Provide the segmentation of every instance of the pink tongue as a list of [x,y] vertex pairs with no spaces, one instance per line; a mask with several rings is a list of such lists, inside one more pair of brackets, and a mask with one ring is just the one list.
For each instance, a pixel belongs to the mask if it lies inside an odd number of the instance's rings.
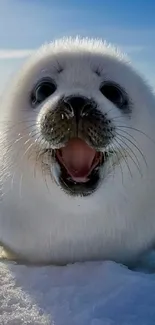
[[71,139],[67,144],[67,145],[59,150],[58,157],[61,162],[65,167],[66,168],[68,173],[72,178],[74,180],[80,182],[85,182],[87,181],[87,177],[90,173],[94,165],[93,161],[96,155],[96,151],[92,148],[88,146],[85,142],[80,139]]

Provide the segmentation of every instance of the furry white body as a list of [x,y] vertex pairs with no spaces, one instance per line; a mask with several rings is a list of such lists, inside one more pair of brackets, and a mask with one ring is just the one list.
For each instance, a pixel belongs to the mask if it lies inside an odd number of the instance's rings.
[[[65,263],[84,260],[103,259],[110,259],[121,262],[129,262],[135,258],[141,253],[155,243],[155,143],[143,134],[132,129],[136,128],[146,134],[155,141],[155,98],[146,84],[118,54],[100,42],[84,41],[77,40],[73,42],[69,39],[44,47],[27,63],[7,93],[1,105],[1,128],[0,141],[1,155],[0,159],[1,181],[1,188],[2,194],[0,204],[0,242],[20,257],[33,262],[40,262]],[[93,95],[101,104],[102,108],[115,122],[116,127],[125,126],[124,130],[130,134],[129,140],[133,141],[133,136],[147,161],[147,167],[139,151],[135,149],[131,142],[126,142],[135,153],[140,165],[140,174],[136,165],[130,157],[127,158],[128,164],[122,159],[121,166],[117,165],[94,193],[87,197],[72,197],[68,195],[51,179],[50,175],[46,175],[46,183],[40,165],[36,160],[34,143],[37,130],[36,122],[41,111],[28,109],[28,95],[32,87],[39,78],[47,73],[55,77],[59,85],[59,89],[50,101],[54,101],[60,93],[70,94],[78,92],[88,97]],[[98,90],[100,79],[90,70],[94,65],[100,66],[105,76],[123,85],[130,97],[133,105],[131,117],[127,117],[101,96]],[[65,68],[62,76],[55,75],[55,63],[57,59]],[[34,149],[29,157],[30,148]],[[33,137],[28,136],[33,133]]]

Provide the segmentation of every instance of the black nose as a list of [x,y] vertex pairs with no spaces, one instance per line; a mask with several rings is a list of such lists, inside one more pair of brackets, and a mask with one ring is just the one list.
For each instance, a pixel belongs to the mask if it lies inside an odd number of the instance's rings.
[[74,96],[76,97],[69,97],[65,99],[65,102],[70,105],[71,108],[75,111],[83,108],[87,102],[88,100],[87,98],[79,96]]
[[91,104],[89,99],[85,97],[79,96],[72,96],[64,98],[64,102],[66,107],[66,114],[68,111],[68,115],[77,117],[75,118],[78,119],[79,119],[80,116],[84,116],[90,108]]

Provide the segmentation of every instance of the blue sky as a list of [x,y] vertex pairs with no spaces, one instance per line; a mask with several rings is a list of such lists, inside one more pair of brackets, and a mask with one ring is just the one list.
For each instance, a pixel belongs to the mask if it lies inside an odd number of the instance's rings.
[[153,0],[72,0],[0,0],[0,91],[4,88],[6,83],[9,78],[20,66],[24,61],[30,52],[35,49],[43,43],[47,42],[59,37],[80,35],[83,36],[100,37],[120,47],[128,53],[133,63],[145,76],[155,88],[155,1]]

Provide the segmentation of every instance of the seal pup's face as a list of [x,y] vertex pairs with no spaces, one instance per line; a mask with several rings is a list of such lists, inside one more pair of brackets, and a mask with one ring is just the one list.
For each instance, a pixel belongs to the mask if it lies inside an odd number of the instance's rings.
[[[126,131],[118,132],[118,126],[124,125],[128,125],[133,118],[133,114],[136,122],[136,90],[134,87],[136,75],[118,52],[97,41],[79,40],[64,40],[45,46],[32,57],[26,66],[26,72],[19,90],[22,94],[22,106],[23,101],[29,116],[33,116],[33,127],[38,131],[34,134],[33,139],[39,147],[40,157],[44,156],[43,162],[45,160],[52,177],[51,181],[55,181],[67,194],[75,196],[87,196],[93,194],[105,180],[110,173],[114,166],[119,164],[121,159],[126,161],[126,154],[133,156],[132,160],[136,159],[132,153],[132,149],[126,150],[134,143]],[[127,142],[124,138],[128,138]],[[120,137],[117,135],[121,133]]]

